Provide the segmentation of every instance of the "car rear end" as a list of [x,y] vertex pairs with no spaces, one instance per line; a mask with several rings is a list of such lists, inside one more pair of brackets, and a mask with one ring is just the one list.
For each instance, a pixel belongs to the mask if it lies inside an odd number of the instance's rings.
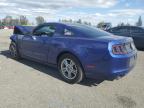
[[[91,57],[87,56],[87,60],[88,59],[93,62],[90,62],[86,63],[85,68],[87,78],[88,77],[96,79],[100,79],[102,78],[109,79],[113,79],[124,76],[125,75],[132,70],[136,63],[137,55],[137,51],[136,49],[132,38],[125,37],[109,36],[104,36],[106,37],[101,37],[100,40],[101,42],[105,42],[105,47],[101,47],[100,49],[97,49],[96,46],[94,50],[93,48],[93,52],[96,54],[92,54],[95,56]],[[103,50],[102,54],[101,52],[100,54],[100,50]],[[98,46],[97,42],[94,44]],[[100,45],[99,46],[100,48]]]
[[137,51],[134,44],[133,40],[131,38],[127,38],[124,40],[114,41],[110,42],[108,47],[110,55],[109,59],[110,59],[108,63],[109,65],[109,73],[107,74],[108,78],[113,78],[111,79],[118,77],[124,76],[125,75],[130,71],[132,70],[136,63],[137,55]]

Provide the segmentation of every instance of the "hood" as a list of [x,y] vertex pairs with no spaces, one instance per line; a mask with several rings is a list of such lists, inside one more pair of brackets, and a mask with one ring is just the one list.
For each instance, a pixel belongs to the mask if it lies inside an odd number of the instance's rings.
[[34,26],[15,26],[14,29],[14,33],[12,34],[21,34],[19,35],[27,34],[32,32],[34,28]]

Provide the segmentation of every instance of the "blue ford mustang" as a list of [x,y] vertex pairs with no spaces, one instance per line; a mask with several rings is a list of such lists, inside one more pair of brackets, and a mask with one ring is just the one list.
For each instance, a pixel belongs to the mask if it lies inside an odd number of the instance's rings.
[[78,24],[66,23],[46,23],[36,27],[20,26],[15,26],[13,35],[9,38],[11,39],[10,50],[12,58],[16,59],[25,58],[46,64],[53,64],[57,66],[59,70],[61,76],[66,82],[71,83],[77,83],[81,81],[86,77],[98,79],[101,78],[111,79],[126,75],[135,65],[135,63],[137,56],[137,51],[133,42],[132,38],[116,36],[100,30],[96,28]]

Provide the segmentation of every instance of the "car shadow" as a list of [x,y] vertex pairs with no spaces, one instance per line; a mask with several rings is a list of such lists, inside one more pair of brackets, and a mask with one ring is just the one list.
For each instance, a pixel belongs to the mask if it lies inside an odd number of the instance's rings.
[[144,51],[144,49],[136,49],[139,51]]
[[[44,65],[40,63],[25,59],[20,59],[22,60],[17,60],[18,62],[30,67],[32,67],[32,68],[37,70],[41,72],[49,75],[62,81],[63,81],[62,78],[61,78],[59,73],[56,67],[54,66]],[[103,82],[105,80],[103,79],[98,79],[98,80],[86,78],[85,80],[78,84],[91,87],[93,86],[96,86]],[[11,56],[9,50],[3,50],[5,51],[1,51],[0,54],[1,55],[5,56],[7,58],[11,59]]]

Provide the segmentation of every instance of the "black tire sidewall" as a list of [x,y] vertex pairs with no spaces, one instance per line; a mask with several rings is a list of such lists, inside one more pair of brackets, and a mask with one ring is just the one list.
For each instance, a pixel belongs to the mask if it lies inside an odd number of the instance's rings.
[[9,49],[13,46],[16,50],[16,54],[17,52],[16,56],[11,55],[11,57],[14,59],[18,59],[16,60],[20,59],[20,56],[18,51],[17,46],[15,42],[11,42]]
[[[80,63],[76,57],[70,54],[65,54],[61,56],[58,62],[58,67],[60,74],[64,80],[65,81],[71,84],[78,83],[82,81],[84,76],[84,73],[82,67]],[[62,74],[61,69],[61,63],[63,60],[63,59],[67,58],[68,58],[74,61],[77,67],[78,71],[76,77],[76,78],[69,80],[71,79],[68,79]]]

